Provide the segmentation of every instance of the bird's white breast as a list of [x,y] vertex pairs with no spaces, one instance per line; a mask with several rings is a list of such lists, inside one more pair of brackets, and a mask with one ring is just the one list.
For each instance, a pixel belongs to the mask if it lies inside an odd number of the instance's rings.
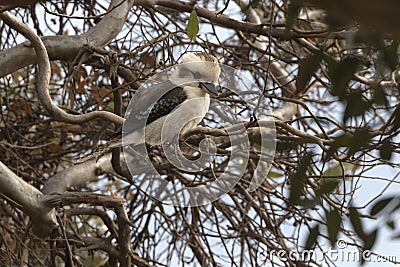
[[161,118],[153,122],[146,126],[146,143],[153,145],[157,145],[170,140],[179,133],[181,134],[197,126],[202,120],[208,111],[210,104],[210,96],[198,87],[193,87],[185,86],[184,90],[188,98],[182,103],[172,112],[168,115]]
[[188,98],[186,102],[182,103],[181,107],[178,107],[184,112],[188,112],[192,116],[192,120],[188,121],[183,130],[183,131],[188,130],[195,127],[199,123],[200,123],[208,111],[210,104],[210,99],[209,94],[205,93],[203,90],[198,87],[191,87],[187,86],[184,88],[186,95],[187,93]]

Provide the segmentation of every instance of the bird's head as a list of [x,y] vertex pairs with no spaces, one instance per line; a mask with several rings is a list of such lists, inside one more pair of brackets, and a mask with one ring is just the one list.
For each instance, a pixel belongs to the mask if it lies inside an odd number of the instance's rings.
[[197,53],[187,53],[182,56],[182,63],[177,71],[172,75],[171,80],[174,81],[186,81],[200,87],[205,89],[209,92],[213,94],[218,94],[214,84],[218,80],[221,70],[217,59],[213,56],[207,53],[203,52],[199,52]]
[[197,53],[187,53],[183,55],[182,60],[183,66],[181,75],[190,75],[197,80],[201,80],[214,83],[218,80],[221,70],[217,59],[213,56],[207,53],[203,52]]

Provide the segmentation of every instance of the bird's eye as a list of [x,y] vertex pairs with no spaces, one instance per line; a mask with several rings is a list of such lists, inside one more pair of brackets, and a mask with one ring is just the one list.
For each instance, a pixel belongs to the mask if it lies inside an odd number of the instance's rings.
[[201,76],[200,72],[194,72],[193,74],[195,79],[200,79],[201,77]]

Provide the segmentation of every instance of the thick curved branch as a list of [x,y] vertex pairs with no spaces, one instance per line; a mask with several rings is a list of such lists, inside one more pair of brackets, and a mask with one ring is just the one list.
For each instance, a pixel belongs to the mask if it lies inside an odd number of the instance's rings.
[[95,159],[85,162],[81,164],[78,164],[59,172],[46,181],[42,189],[43,194],[63,193],[69,188],[73,186],[77,186],[82,185],[88,182],[98,178],[98,171],[100,170],[104,172],[114,173],[114,171],[111,162],[111,154],[108,154],[102,157],[97,161]]
[[31,219],[33,223],[33,232],[40,237],[44,237],[51,233],[58,225],[54,211],[43,198],[43,194],[38,189],[27,183],[21,178],[15,174],[0,161],[0,193],[10,199],[19,206],[19,208],[27,214]]
[[[95,119],[101,118],[110,121],[119,125],[123,123],[123,118],[115,114],[104,111],[94,111],[87,114],[79,115],[68,114],[56,105],[55,105],[50,96],[49,91],[49,82],[51,73],[50,62],[45,46],[41,39],[31,29],[21,22],[9,12],[5,12],[0,15],[1,19],[12,28],[16,30],[26,37],[34,48],[37,57],[39,68],[39,74],[37,87],[39,100],[51,117],[57,120],[72,123],[83,123]],[[89,31],[87,36],[89,39],[93,32]]]
[[[126,20],[126,18],[133,4],[133,0],[112,0],[108,9],[110,10],[97,25],[82,35],[66,36],[49,36],[41,38],[47,50],[50,60],[61,60],[72,61],[80,49],[85,45],[100,47],[103,46],[115,38],[122,28]],[[31,64],[35,64],[37,60],[32,48],[28,42],[24,42],[12,48],[0,52],[0,77],[10,74],[21,68]]]

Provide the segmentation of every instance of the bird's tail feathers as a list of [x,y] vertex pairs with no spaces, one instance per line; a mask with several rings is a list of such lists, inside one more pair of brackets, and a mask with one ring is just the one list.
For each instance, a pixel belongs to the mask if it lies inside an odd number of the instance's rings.
[[[76,163],[82,163],[86,161],[90,160],[94,158],[97,158],[109,152],[114,148],[123,146],[123,144],[126,145],[137,144],[144,143],[144,133],[141,131],[135,131],[135,132],[128,134],[124,137],[124,144],[120,135],[113,138],[105,144],[101,145],[100,144],[97,148],[87,155],[77,160]],[[150,137],[150,141],[151,139],[153,137]]]
[[100,145],[95,149],[87,155],[81,158],[77,159],[76,163],[82,163],[92,159],[95,158],[99,157],[111,151],[112,149],[113,148],[122,146],[122,141],[120,136],[110,140],[110,141],[105,144]]

